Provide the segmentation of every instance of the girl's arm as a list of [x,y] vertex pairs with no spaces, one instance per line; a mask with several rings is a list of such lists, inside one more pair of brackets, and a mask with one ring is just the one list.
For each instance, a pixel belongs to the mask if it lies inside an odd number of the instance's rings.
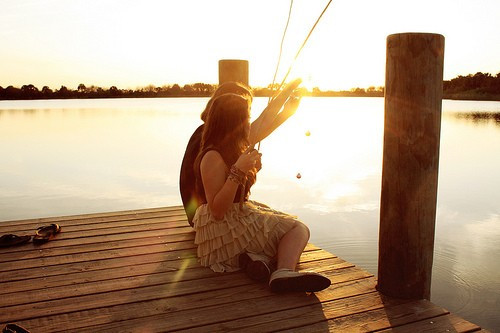
[[[212,215],[217,219],[222,219],[227,211],[231,206],[234,200],[235,195],[238,188],[238,184],[227,177],[228,171],[224,161],[221,156],[217,151],[211,150],[206,153],[202,159],[200,166],[202,181],[208,205]],[[236,167],[245,173],[249,171],[255,164],[256,159],[261,155],[256,151],[243,153],[235,164]]]

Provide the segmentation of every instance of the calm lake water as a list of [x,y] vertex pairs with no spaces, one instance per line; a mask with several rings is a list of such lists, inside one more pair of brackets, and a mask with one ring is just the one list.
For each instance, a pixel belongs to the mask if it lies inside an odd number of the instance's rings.
[[[206,98],[159,99],[142,99],[0,101],[0,221],[17,219],[145,208],[181,204],[178,187],[178,175],[185,146],[192,132],[200,123],[199,114],[206,103]],[[252,191],[252,197],[273,207],[296,215],[311,227],[313,243],[375,274],[377,270],[378,233],[383,141],[383,98],[304,98],[297,114],[262,143],[263,168]],[[465,318],[493,331],[500,329],[500,102],[454,101],[444,100],[443,105],[435,250],[431,300]],[[258,116],[268,100],[257,97],[253,106],[253,117]]]

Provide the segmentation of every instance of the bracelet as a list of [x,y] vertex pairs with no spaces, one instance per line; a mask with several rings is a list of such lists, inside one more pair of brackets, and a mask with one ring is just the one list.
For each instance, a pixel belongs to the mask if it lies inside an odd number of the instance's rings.
[[229,179],[234,182],[238,184],[239,185],[244,185],[245,181],[245,177],[243,177],[236,175],[232,173],[228,176],[228,180]]
[[241,177],[245,177],[246,175],[246,173],[245,173],[239,169],[239,168],[234,165],[232,165],[230,171],[230,173],[234,174]]
[[233,165],[230,170],[230,172],[228,178],[230,180],[238,184],[239,185],[244,185],[246,180],[246,174],[239,169]]
[[230,174],[227,179],[231,181],[232,181],[238,185],[241,185],[241,180],[233,175],[234,174]]

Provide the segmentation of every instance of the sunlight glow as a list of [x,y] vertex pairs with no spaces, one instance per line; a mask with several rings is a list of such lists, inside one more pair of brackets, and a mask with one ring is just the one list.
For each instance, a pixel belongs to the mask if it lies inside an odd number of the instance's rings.
[[[187,0],[179,2],[152,0],[138,2],[111,0],[104,1],[84,0],[43,2],[31,0],[3,2],[0,17],[0,43],[5,51],[0,54],[0,86],[32,84],[40,88],[45,85],[55,89],[63,85],[73,89],[80,83],[105,87],[134,88],[151,84],[158,86],[176,83],[217,83],[217,62],[221,59],[237,58],[250,60],[250,86],[267,86],[272,80],[289,6],[288,0],[246,2],[226,0],[214,2]],[[441,33],[446,37],[445,79],[480,71],[495,74],[499,69],[500,47],[497,38],[500,28],[500,1],[487,0],[465,2],[424,0],[412,3],[393,0],[371,1],[367,0],[345,1],[334,1],[322,18],[296,62],[290,77],[311,77],[311,86],[335,90],[384,85],[386,36],[393,33],[412,31]],[[281,81],[304,39],[327,2],[295,0],[284,47],[282,60],[277,80]]]
[[170,289],[174,288],[176,283],[181,280],[185,272],[185,271],[190,264],[191,263],[196,262],[196,259],[194,258],[187,258],[183,259],[181,264],[179,268],[175,274],[171,282],[170,284],[169,282],[169,289]]
[[[361,188],[360,184],[370,178],[379,171],[381,165],[370,165],[367,161],[381,161],[382,149],[383,120],[380,113],[367,107],[365,99],[357,99],[353,105],[353,100],[348,100],[341,98],[335,99],[334,109],[327,109],[322,98],[303,98],[297,114],[279,129],[279,135],[272,135],[262,142],[261,149],[263,156],[263,173],[269,173],[275,179],[281,179],[291,187],[290,181],[300,191],[311,192],[311,196],[317,198],[317,204],[321,206],[322,201],[330,203],[360,194]],[[373,142],[373,137],[378,138],[379,142]],[[256,184],[260,187],[266,181]],[[299,180],[296,176],[299,172],[301,176]],[[379,108],[383,106],[381,98]],[[254,109],[260,109],[257,104]],[[350,129],[356,128],[355,133]],[[354,108],[358,112],[351,112]],[[330,99],[329,106],[333,105]],[[366,149],[373,146],[377,148]],[[356,167],[362,165],[366,167]]]

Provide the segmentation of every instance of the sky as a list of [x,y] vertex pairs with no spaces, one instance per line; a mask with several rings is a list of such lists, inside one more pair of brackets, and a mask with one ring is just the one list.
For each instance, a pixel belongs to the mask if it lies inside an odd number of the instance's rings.
[[[222,59],[244,59],[249,61],[249,83],[253,86],[266,86],[272,81],[291,0],[254,0],[250,1],[230,0],[140,0],[0,0],[0,86],[33,84],[40,89],[45,85],[55,89],[63,85],[74,90],[80,84],[133,89],[150,85],[161,86],[175,84],[218,83],[218,61]],[[387,36],[394,33],[423,32],[443,34],[445,39],[444,79],[481,72],[496,74],[500,72],[500,0],[378,0],[333,0],[292,68],[289,78],[301,77],[306,88],[318,87],[323,90],[336,90],[384,85]],[[277,81],[281,81],[307,34],[329,0],[295,0],[283,49],[283,54]]]

